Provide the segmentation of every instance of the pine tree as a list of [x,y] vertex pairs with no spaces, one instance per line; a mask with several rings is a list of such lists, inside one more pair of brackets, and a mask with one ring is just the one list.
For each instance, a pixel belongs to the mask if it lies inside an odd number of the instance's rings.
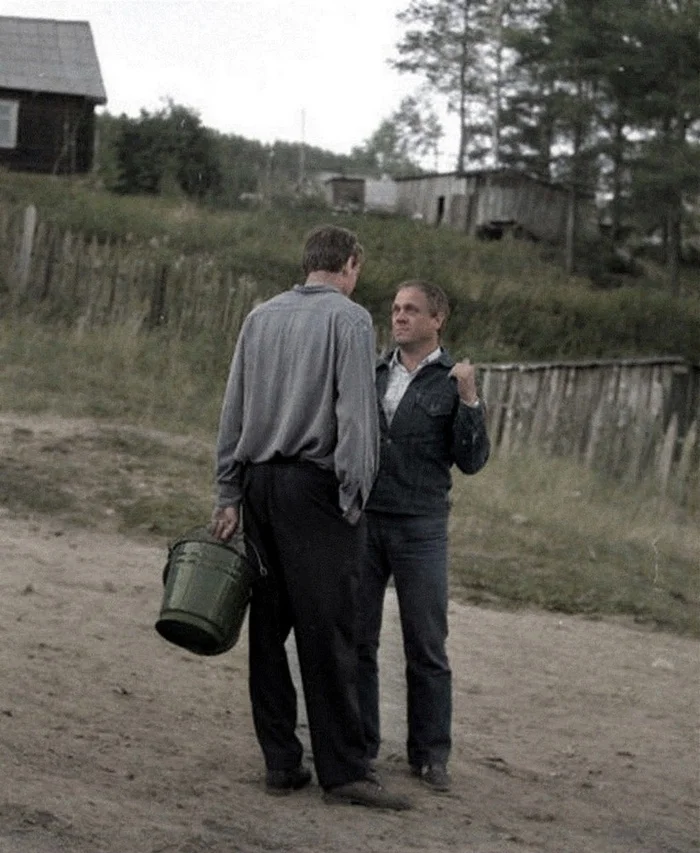
[[449,111],[457,114],[459,127],[459,144],[456,167],[457,171],[463,171],[468,159],[481,163],[491,147],[491,123],[489,119],[489,98],[486,84],[483,50],[489,25],[491,4],[488,0],[410,0],[408,8],[397,15],[398,20],[408,28],[396,48],[400,58],[392,61],[393,67],[400,72],[421,75],[433,91],[446,98]]
[[405,97],[394,112],[383,120],[371,136],[360,146],[353,149],[352,155],[362,162],[367,168],[380,174],[416,174],[422,171],[421,164],[427,157],[437,158],[438,148],[443,131],[437,116],[424,96],[419,94]]
[[512,162],[569,184],[572,194],[599,191],[610,197],[612,239],[621,235],[624,220],[652,226],[662,223],[671,282],[678,282],[684,200],[699,190],[698,135],[700,131],[700,0],[544,0],[532,3],[527,16],[507,32],[507,43],[517,52],[511,96],[508,101],[505,156]]
[[682,256],[682,231],[686,203],[700,194],[700,0],[644,0],[642,14],[630,17],[631,39],[638,51],[640,90],[633,104],[633,116],[639,127],[638,138],[631,164],[631,196],[636,209],[644,211],[648,224],[660,224],[670,284],[675,293],[679,291],[679,267]]

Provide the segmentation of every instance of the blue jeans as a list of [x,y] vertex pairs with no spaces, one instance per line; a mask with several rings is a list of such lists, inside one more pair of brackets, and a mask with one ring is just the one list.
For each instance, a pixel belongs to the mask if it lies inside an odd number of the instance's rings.
[[407,704],[407,756],[412,767],[429,763],[447,763],[451,746],[452,689],[451,672],[446,652],[448,588],[447,561],[447,516],[410,516],[368,512],[368,555],[361,579],[359,645],[360,670],[359,695],[369,754],[372,759],[378,755],[380,742],[378,669],[377,658],[385,592],[389,578],[393,574],[398,600],[406,664]]

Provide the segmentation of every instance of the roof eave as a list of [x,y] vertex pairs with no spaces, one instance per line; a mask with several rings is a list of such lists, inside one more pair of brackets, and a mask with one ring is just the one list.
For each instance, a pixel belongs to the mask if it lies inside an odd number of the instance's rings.
[[34,87],[4,86],[0,83],[0,91],[23,93],[34,95],[38,94],[53,95],[60,97],[74,97],[84,99],[96,105],[102,106],[107,104],[108,100],[107,95],[97,95],[90,93],[63,91],[59,91],[44,89]]

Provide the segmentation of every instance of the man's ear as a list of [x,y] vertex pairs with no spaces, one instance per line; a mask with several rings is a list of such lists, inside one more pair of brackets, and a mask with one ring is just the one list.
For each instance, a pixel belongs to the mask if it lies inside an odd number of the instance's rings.
[[342,271],[343,275],[348,275],[353,272],[357,265],[357,259],[351,256],[347,260],[343,266]]

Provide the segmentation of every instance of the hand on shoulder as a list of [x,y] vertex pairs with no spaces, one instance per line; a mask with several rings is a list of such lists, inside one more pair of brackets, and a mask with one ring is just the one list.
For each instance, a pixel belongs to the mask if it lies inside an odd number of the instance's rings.
[[479,401],[476,380],[476,370],[474,365],[472,365],[469,359],[465,359],[455,364],[451,370],[449,375],[456,379],[460,399],[466,404],[472,406],[476,405]]

